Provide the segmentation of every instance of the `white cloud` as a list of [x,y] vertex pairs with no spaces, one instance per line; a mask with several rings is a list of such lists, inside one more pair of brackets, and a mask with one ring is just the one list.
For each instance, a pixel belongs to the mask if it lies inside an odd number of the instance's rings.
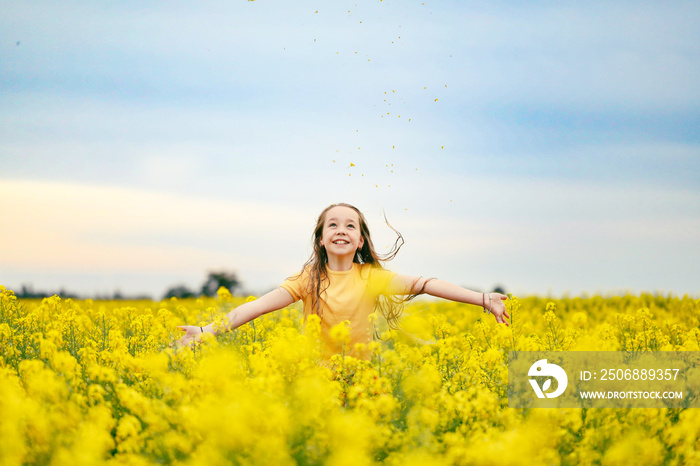
[[[480,202],[474,202],[475,196],[492,188],[490,181],[457,177],[425,175],[421,186],[428,198],[423,204],[410,205],[421,193],[412,196],[400,185],[385,207],[391,223],[403,233],[407,244],[390,268],[411,275],[428,275],[483,288],[500,282],[521,292],[570,291],[574,292],[632,288],[697,292],[692,277],[700,248],[695,232],[700,228],[699,215],[681,215],[698,209],[697,198],[692,193],[651,190],[645,192],[619,187],[594,187],[581,184],[516,182],[494,191]],[[135,189],[52,183],[0,182],[4,218],[14,219],[10,228],[0,230],[0,241],[5,247],[1,262],[4,270],[2,280],[13,280],[9,270],[34,270],[38,273],[73,274],[81,273],[164,276],[191,276],[216,267],[237,268],[250,289],[267,289],[298,269],[309,253],[308,242],[315,218],[325,205],[284,203],[218,200]],[[384,224],[378,201],[363,194],[355,202],[367,215],[379,253],[396,239]],[[440,189],[454,192],[457,183],[464,194],[449,202],[432,193]],[[673,271],[652,265],[673,262]],[[163,290],[134,290],[157,293]]]
[[168,272],[228,264],[238,267],[253,267],[256,257],[249,249],[249,242],[263,247],[267,242],[285,248],[301,236],[302,226],[298,213],[272,205],[195,198],[191,196],[151,192],[145,190],[60,183],[4,182],[0,184],[0,197],[3,201],[3,213],[15,220],[0,232],[0,241],[6,248],[1,261],[5,267],[32,267],[59,270],[133,271]]
[[[700,247],[693,235],[700,217],[696,179],[698,148],[690,131],[699,99],[697,4],[691,2],[631,4],[597,2],[575,5],[451,2],[434,4],[382,2],[319,5],[312,2],[212,2],[196,5],[12,4],[0,22],[14,44],[2,63],[7,76],[0,119],[0,150],[3,164],[0,198],[13,223],[0,231],[2,279],[52,273],[77,277],[86,272],[160,278],[233,263],[254,287],[265,288],[304,261],[311,227],[317,213],[330,202],[350,201],[368,213],[381,248],[392,242],[392,232],[381,225],[382,208],[408,241],[394,266],[409,273],[433,274],[484,287],[497,282],[517,285],[530,292],[626,287],[690,290],[697,286],[690,280]],[[652,266],[672,261],[671,272]]]

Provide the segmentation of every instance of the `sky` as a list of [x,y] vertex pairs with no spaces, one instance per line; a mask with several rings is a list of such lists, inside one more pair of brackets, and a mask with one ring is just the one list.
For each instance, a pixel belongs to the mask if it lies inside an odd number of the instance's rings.
[[398,257],[384,266],[398,273],[436,277],[480,291],[500,286],[517,295],[607,294],[649,292],[700,295],[700,19],[700,3],[693,1],[508,2],[359,0],[326,2],[281,0],[176,2],[1,1],[0,31],[0,284],[14,290],[29,284],[39,291],[65,289],[85,295],[121,293],[161,297],[168,287],[179,284],[198,289],[210,270],[235,270],[248,294],[265,293],[299,270],[309,255],[311,234],[319,213],[331,203],[350,202],[366,214],[378,252],[386,252],[396,238],[383,217],[406,238]]

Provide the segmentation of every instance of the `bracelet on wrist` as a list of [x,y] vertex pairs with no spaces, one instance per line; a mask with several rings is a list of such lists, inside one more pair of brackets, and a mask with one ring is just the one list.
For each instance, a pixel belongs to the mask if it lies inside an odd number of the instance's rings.
[[489,314],[491,314],[493,304],[492,301],[492,297],[490,293],[488,293],[489,299],[489,307],[487,310],[485,303],[485,299],[486,293],[482,293],[482,302],[483,312]]

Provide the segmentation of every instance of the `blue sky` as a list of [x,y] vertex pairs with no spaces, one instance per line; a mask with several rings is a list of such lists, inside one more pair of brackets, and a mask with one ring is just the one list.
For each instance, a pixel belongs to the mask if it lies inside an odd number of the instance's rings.
[[367,214],[380,251],[392,242],[392,232],[382,224],[382,210],[407,239],[404,249],[388,267],[401,273],[439,277],[481,290],[501,284],[519,294],[648,291],[700,294],[700,130],[700,6],[695,2],[401,2],[385,0],[340,2],[228,1],[224,2],[3,2],[0,39],[0,202],[5,213],[1,230],[0,283],[15,288],[27,282],[42,290],[63,287],[87,294],[113,292],[160,294],[175,282],[197,287],[210,269],[236,269],[250,292],[269,290],[300,267],[309,252],[309,239],[317,214],[330,202],[352,202]]

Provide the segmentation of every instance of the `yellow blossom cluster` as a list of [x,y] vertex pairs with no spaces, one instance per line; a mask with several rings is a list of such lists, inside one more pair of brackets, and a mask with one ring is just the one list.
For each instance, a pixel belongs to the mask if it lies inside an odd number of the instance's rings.
[[[599,296],[553,299],[534,297],[508,300],[512,326],[500,325],[473,306],[448,302],[418,302],[406,307],[403,327],[378,332],[382,338],[356,351],[371,357],[362,361],[342,353],[322,363],[319,345],[320,320],[312,315],[304,326],[299,309],[294,306],[272,313],[216,338],[207,338],[195,347],[176,347],[179,324],[202,325],[220,319],[229,310],[245,301],[221,289],[217,298],[153,301],[81,301],[51,297],[40,300],[18,300],[13,292],[0,287],[0,465],[38,464],[324,464],[457,465],[562,464],[699,464],[700,409],[512,409],[507,404],[507,353],[513,350],[700,351],[700,299],[653,295]],[[331,337],[347,344],[347,322],[331,331]]]

